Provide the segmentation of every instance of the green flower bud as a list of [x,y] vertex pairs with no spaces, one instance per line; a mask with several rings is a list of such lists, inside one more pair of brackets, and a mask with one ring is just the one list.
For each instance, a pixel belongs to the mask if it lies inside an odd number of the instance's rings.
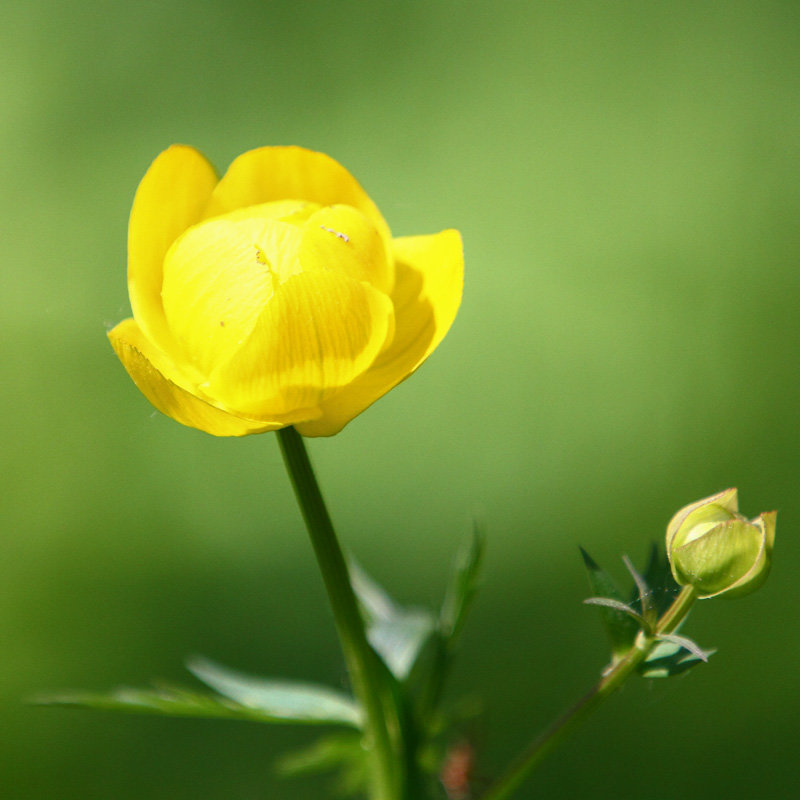
[[769,573],[775,532],[776,511],[763,513],[750,521],[738,513],[737,489],[732,488],[684,507],[672,519],[667,527],[666,548],[673,575],[677,583],[694,587],[699,598],[721,595],[736,596],[751,592],[760,587]]

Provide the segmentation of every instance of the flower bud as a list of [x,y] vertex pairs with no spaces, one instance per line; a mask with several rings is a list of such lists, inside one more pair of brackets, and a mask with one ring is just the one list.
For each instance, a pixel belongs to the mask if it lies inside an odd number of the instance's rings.
[[672,519],[667,527],[666,548],[674,578],[679,585],[694,587],[699,597],[710,597],[722,594],[737,596],[751,592],[760,587],[768,575],[775,533],[776,512],[765,512],[750,521],[738,513],[737,489],[732,488],[684,507]]

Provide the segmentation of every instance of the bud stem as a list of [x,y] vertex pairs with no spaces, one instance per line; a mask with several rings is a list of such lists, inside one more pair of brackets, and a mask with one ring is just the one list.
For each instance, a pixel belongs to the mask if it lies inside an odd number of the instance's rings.
[[500,778],[495,781],[479,800],[504,800],[512,795],[551,751],[555,749],[579,723],[585,719],[609,696],[616,691],[647,657],[657,643],[657,635],[672,633],[685,618],[697,597],[695,590],[688,586],[683,588],[670,607],[658,621],[652,634],[640,631],[634,644],[623,657],[619,659],[593,688],[530,743]]
[[668,634],[674,632],[685,618],[698,596],[694,587],[688,585],[683,587],[681,591],[669,608],[663,615],[659,621],[656,628],[656,634]]

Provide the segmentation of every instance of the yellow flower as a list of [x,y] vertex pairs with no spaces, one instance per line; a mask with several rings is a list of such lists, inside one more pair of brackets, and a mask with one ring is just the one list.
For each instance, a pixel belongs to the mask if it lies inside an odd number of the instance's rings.
[[109,332],[110,342],[136,385],[156,408],[179,422],[219,436],[239,436],[293,425],[305,436],[330,436],[414,371],[438,345],[452,323],[460,303],[463,279],[461,236],[453,229],[432,235],[392,238],[384,218],[356,180],[337,162],[323,154],[296,147],[267,147],[246,152],[235,160],[221,180],[201,153],[187,146],[172,146],[156,158],[138,188],[130,217],[128,252],[128,286],[133,315]]

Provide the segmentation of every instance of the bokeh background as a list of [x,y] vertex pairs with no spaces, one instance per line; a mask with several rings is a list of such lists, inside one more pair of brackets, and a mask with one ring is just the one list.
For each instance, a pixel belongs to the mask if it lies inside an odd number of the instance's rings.
[[0,551],[0,797],[45,800],[253,800],[324,797],[325,780],[275,781],[273,758],[310,740],[314,731],[225,722],[157,719],[25,706],[21,700],[43,689],[143,686],[153,677],[194,684],[182,667],[185,655],[200,652],[241,670],[342,684],[343,671],[329,612],[273,436],[224,441],[187,429],[153,412],[126,377],[104,334],[129,312],[124,273],[127,216],[135,187],[155,154],[174,141],[195,144],[222,169],[241,151],[264,144],[294,143],[329,152],[360,178],[398,235],[461,228],[468,262],[464,302],[454,330],[422,370],[333,439],[311,441],[311,452],[344,541],[400,601],[436,605],[455,549],[477,515],[491,533],[485,585],[467,633],[451,693],[482,696],[487,713],[475,727],[482,775],[492,776],[520,744],[593,682],[607,655],[596,612],[579,604],[588,591],[576,548],[581,543],[621,578],[620,553],[640,560],[678,506],[737,484],[745,512],[779,509],[777,560],[768,586],[751,598],[700,604],[688,629],[704,645],[720,648],[710,665],[666,684],[633,681],[551,760],[522,795],[653,800],[798,796],[797,721],[800,711],[797,576],[800,565],[800,370],[800,6],[795,2],[354,2],[6,0],[0,13],[0,210],[3,488]]

